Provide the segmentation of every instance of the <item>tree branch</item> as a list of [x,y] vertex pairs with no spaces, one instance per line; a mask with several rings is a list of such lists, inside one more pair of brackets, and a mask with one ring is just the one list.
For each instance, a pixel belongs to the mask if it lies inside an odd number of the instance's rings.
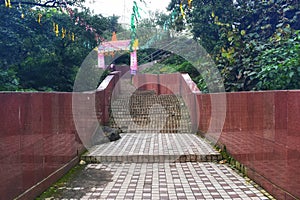
[[67,4],[66,2],[63,2],[59,0],[50,0],[44,3],[28,2],[25,1],[11,2],[11,5],[19,4],[26,5],[30,5],[34,6],[45,7],[56,8],[61,6],[66,8]]

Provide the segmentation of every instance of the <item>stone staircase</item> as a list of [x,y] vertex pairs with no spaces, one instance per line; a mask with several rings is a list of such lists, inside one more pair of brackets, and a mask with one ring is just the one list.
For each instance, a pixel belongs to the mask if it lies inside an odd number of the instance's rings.
[[120,94],[114,99],[112,99],[110,121],[112,127],[123,129],[120,140],[95,146],[90,149],[88,153],[81,157],[89,163],[108,162],[143,163],[187,162],[208,162],[221,160],[222,156],[206,142],[191,132],[191,124],[188,111],[181,97],[174,95],[158,95],[153,91],[148,91],[136,90],[130,82],[130,79],[125,79],[120,81]]
[[129,95],[123,94],[111,104],[111,126],[121,128],[124,132],[128,132],[133,133],[133,132],[146,133],[191,133],[191,125],[188,111],[181,97],[174,95],[158,95],[153,91],[140,91],[138,90]]

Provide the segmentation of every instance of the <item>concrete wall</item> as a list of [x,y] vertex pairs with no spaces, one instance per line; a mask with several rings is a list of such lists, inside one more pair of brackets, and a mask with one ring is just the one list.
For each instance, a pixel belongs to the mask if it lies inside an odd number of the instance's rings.
[[[270,193],[277,199],[300,199],[300,108],[300,91],[276,91],[254,92],[246,92],[211,94],[201,94],[187,74],[155,75],[142,74],[135,77],[134,84],[144,89],[154,89],[160,94],[169,93],[159,89],[162,87],[171,87],[174,94],[181,94],[189,110],[194,128],[202,133],[208,138],[216,142],[223,147],[237,160],[241,163],[246,166],[248,176],[265,188]],[[151,80],[150,84],[146,83]]]
[[[103,86],[96,91],[98,92],[71,94],[73,93],[32,93],[10,92],[0,93],[0,100],[1,104],[0,109],[0,149],[1,153],[0,158],[0,199],[12,199],[18,197],[21,199],[33,199],[57,180],[73,166],[78,162],[79,154],[85,150],[81,140],[89,141],[92,131],[90,125],[100,122],[103,123],[108,123],[108,111],[110,95],[119,74],[108,76]],[[72,97],[74,101],[74,96],[81,100],[94,98],[95,105],[97,109],[96,118],[90,115],[95,113],[86,110],[85,104],[81,104],[81,109],[86,111],[79,114],[81,128],[87,133],[79,137],[77,128],[74,121],[74,114],[72,110]]]

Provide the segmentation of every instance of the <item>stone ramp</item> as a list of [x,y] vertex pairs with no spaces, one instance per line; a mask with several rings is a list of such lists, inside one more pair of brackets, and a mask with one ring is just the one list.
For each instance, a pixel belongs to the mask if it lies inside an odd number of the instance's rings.
[[121,134],[121,139],[117,141],[109,143],[98,145],[91,148],[88,153],[82,156],[82,159],[90,163],[104,162],[147,163],[151,163],[155,162],[159,163],[168,162],[209,162],[221,160],[222,158],[219,152],[215,150],[206,142],[194,134],[172,133],[163,134],[161,133],[140,133],[138,134],[132,133]]

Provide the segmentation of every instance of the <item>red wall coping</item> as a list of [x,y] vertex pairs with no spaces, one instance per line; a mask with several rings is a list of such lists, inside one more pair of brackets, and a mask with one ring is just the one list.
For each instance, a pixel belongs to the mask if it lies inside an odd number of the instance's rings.
[[198,94],[202,92],[200,90],[197,86],[197,85],[191,78],[188,74],[183,74],[181,75],[184,82],[182,83],[186,85],[187,85],[188,89],[189,87],[190,92]]
[[97,91],[105,90],[105,89],[109,86],[110,82],[111,84],[114,77],[113,75],[108,75],[101,83],[97,89]]

